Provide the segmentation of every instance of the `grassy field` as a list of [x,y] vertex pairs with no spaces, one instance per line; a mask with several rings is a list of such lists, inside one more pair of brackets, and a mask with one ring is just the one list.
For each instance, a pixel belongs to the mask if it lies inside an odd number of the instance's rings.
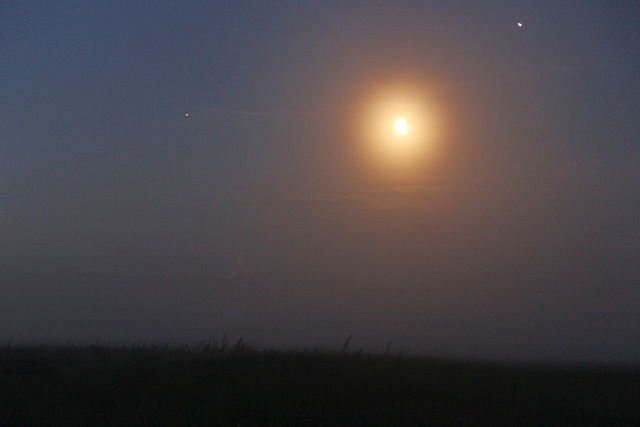
[[173,425],[237,426],[373,426],[470,425],[640,425],[640,370],[616,367],[519,365],[427,359],[393,355],[370,355],[346,350],[341,352],[256,350],[241,343],[233,345],[211,342],[191,347],[162,347],[141,345],[128,347],[92,346],[56,346],[4,347],[0,356],[0,425],[114,425],[168,426]]

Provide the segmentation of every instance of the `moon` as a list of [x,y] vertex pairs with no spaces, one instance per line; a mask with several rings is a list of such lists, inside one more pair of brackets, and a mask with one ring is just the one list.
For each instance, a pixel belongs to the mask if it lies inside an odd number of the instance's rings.
[[363,161],[361,170],[374,176],[401,179],[420,175],[424,173],[428,164],[435,162],[440,150],[442,135],[442,120],[433,89],[425,82],[400,81],[396,82],[381,83],[365,92],[355,100],[354,115],[348,117],[354,120],[348,125],[352,131],[351,138],[357,159]]
[[406,135],[408,132],[408,128],[406,120],[403,118],[399,118],[395,123],[395,132],[401,135]]

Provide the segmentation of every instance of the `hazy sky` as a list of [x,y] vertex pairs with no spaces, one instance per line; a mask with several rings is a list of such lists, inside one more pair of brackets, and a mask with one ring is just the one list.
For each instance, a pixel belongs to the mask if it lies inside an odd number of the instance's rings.
[[[228,335],[259,346],[339,348],[351,333],[353,347],[382,352],[390,341],[392,350],[450,356],[640,363],[640,4],[629,1],[187,1],[183,2],[77,1],[4,2],[0,9],[0,342],[181,343]],[[407,153],[390,168],[390,154],[372,156],[384,133],[385,117],[372,118],[376,105],[401,105],[414,109],[409,131],[424,128],[418,141],[425,151]]]

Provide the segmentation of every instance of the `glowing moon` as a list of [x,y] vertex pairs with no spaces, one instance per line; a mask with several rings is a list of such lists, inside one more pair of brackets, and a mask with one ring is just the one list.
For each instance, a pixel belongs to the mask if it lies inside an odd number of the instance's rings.
[[426,84],[405,82],[376,86],[357,100],[357,115],[353,116],[353,141],[356,155],[363,160],[367,170],[378,177],[392,177],[397,180],[419,175],[424,173],[426,165],[434,160],[440,150],[441,128],[440,114],[435,104],[432,92]]
[[406,120],[403,118],[399,118],[395,123],[395,130],[398,134],[402,135],[406,135],[408,132],[408,128]]

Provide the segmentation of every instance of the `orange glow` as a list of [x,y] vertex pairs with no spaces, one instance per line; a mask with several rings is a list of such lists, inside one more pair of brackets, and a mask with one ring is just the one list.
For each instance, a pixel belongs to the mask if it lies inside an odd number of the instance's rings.
[[357,131],[358,151],[370,166],[382,173],[388,173],[397,177],[418,171],[433,154],[438,134],[438,121],[426,92],[417,86],[405,85],[378,88],[363,98],[359,108]]

